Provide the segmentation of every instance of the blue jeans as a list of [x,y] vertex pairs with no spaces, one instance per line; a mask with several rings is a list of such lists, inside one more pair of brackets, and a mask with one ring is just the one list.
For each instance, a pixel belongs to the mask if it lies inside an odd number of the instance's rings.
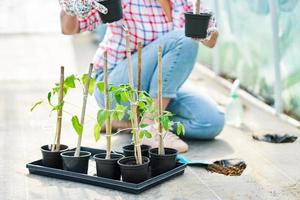
[[[183,84],[189,76],[195,64],[198,50],[198,44],[191,39],[184,36],[184,31],[181,29],[167,33],[155,41],[143,48],[142,57],[142,68],[141,89],[148,92],[153,97],[157,97],[157,50],[159,45],[163,46],[162,58],[163,70],[163,96],[171,99],[169,104],[166,109],[174,114],[173,121],[179,121],[185,125],[186,133],[183,137],[190,139],[203,139],[205,140],[212,139],[220,133],[224,126],[224,114],[218,110],[215,103],[203,95],[197,93],[197,91],[192,91],[186,87],[182,87]],[[127,62],[127,58],[109,71],[109,83],[113,85],[125,84],[128,83]],[[132,63],[134,79],[135,84],[137,81],[137,53],[132,55]],[[98,104],[102,107],[104,103],[103,95],[96,89],[95,92],[95,96]],[[96,81],[102,81],[103,77],[102,70],[96,73]]]

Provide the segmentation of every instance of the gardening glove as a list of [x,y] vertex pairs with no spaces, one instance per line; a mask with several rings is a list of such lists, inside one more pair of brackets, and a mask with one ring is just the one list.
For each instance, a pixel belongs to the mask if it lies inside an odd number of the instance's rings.
[[99,3],[95,0],[59,0],[59,3],[61,7],[68,15],[72,16],[76,16],[82,19],[88,16],[89,12],[93,9],[95,9],[104,14],[107,14],[108,11],[106,7]]

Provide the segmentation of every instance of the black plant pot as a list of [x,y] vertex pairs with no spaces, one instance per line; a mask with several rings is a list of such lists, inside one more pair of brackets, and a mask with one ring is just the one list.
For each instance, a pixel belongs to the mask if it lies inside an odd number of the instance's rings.
[[187,37],[203,39],[207,37],[207,31],[209,23],[210,17],[211,19],[211,15],[210,13],[206,13],[194,14],[192,12],[188,12],[186,13],[185,14],[185,34]]
[[169,148],[165,148],[165,155],[159,155],[158,152],[158,148],[154,148],[149,150],[150,159],[151,165],[151,172],[152,176],[156,176],[160,174],[164,173],[176,167],[176,158],[178,151],[175,149]]
[[[45,145],[41,147],[42,157],[42,162],[44,166],[54,168],[62,169],[62,159],[60,154],[68,150],[68,146],[66,145],[60,145],[60,151],[51,151],[51,145]],[[50,150],[49,148],[50,146]]]
[[138,183],[142,182],[148,179],[149,177],[149,162],[150,162],[149,158],[145,157],[142,157],[143,161],[143,164],[141,165],[137,165],[136,162],[135,157],[125,157],[117,161],[120,167],[122,176],[122,180],[125,182]]
[[61,153],[63,164],[63,169],[67,171],[71,171],[74,172],[87,174],[88,169],[89,159],[91,155],[91,153],[86,151],[80,151],[80,156],[78,157],[74,157],[75,151],[69,151]]
[[106,155],[106,153],[103,153],[99,154],[93,155],[96,162],[97,176],[102,177],[118,180],[120,180],[121,172],[120,173],[120,168],[117,162],[120,159],[124,157],[123,155],[119,154],[112,153],[111,155],[111,159],[105,159]]
[[121,0],[105,0],[103,1],[99,1],[99,3],[101,3],[103,5],[108,9],[108,13],[106,14],[104,14],[100,13],[100,16],[103,23],[111,23],[119,20],[123,18],[123,14]]
[[[127,145],[123,147],[123,153],[125,157],[135,156],[134,155],[134,146],[132,143],[131,145]],[[142,156],[149,157],[149,149],[152,147],[148,145],[141,145],[141,148]]]

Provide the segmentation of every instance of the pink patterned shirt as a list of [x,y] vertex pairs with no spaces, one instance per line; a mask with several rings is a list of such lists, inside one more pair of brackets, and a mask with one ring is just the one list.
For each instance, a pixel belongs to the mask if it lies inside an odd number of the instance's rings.
[[[158,38],[168,32],[176,29],[183,28],[185,24],[184,12],[192,12],[193,4],[191,0],[171,0],[172,8],[172,22],[168,22],[166,15],[157,0],[122,0],[123,12],[123,19],[107,25],[107,31],[103,41],[100,43],[93,60],[95,68],[98,69],[103,66],[103,54],[104,50],[107,50],[109,68],[113,68],[118,63],[122,61],[126,58],[126,50],[125,31],[123,30],[123,26],[128,27],[130,38],[130,47],[133,54],[136,50],[138,40],[145,46]],[[84,19],[79,20],[80,31],[82,32],[87,30],[92,31],[101,23],[100,15],[97,10],[92,10],[89,14],[89,16]],[[215,21],[213,17],[208,27],[215,27]]]

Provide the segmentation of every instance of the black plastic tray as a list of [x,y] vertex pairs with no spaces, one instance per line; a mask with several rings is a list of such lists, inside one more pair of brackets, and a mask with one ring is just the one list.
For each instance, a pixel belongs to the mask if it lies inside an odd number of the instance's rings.
[[[57,169],[46,167],[42,165],[42,160],[38,160],[27,164],[26,166],[31,174],[35,174],[50,177],[72,181],[77,182],[93,185],[126,192],[131,193],[138,194],[159,184],[175,176],[183,174],[186,166],[185,164],[177,163],[177,167],[165,173],[151,178],[143,182],[137,184],[99,177],[95,176],[96,172],[95,162],[90,160],[89,166],[89,170],[88,174],[83,174]],[[91,159],[94,154],[106,152],[103,150],[85,147],[82,147],[81,150],[91,152],[92,154]]]

